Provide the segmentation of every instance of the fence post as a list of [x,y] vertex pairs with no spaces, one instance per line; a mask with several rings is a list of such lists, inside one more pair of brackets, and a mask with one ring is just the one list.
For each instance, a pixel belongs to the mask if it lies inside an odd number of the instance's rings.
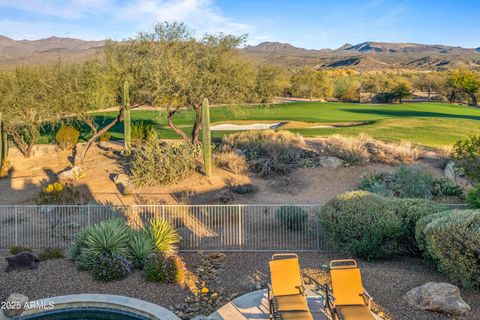
[[87,208],[87,226],[90,226],[91,224],[91,205],[89,204]]
[[15,205],[15,211],[14,209],[15,215],[15,246],[18,246],[18,205]]
[[243,227],[242,222],[243,224],[242,214],[241,205],[237,205],[238,217],[239,230],[239,234],[238,243],[240,247],[240,250],[243,246]]

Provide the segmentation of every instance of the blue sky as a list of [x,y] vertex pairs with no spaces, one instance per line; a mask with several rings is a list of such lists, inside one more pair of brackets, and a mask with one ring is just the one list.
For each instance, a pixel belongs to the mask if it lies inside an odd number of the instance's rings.
[[456,45],[467,47],[480,47],[480,25],[478,17],[480,10],[480,0],[339,0],[335,1],[309,0],[45,0],[0,0],[0,34],[17,39],[37,39],[54,35],[95,40],[109,38],[121,40],[132,36],[138,31],[150,30],[155,21],[175,20],[185,22],[200,34],[207,32],[224,32],[238,34],[249,33],[248,44],[256,44],[263,41],[280,41],[307,48],[336,48],[347,42],[355,44],[365,41],[409,42]]

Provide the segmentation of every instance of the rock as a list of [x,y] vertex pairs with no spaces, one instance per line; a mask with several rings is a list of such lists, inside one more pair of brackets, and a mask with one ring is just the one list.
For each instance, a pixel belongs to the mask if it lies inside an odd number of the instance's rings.
[[5,302],[6,307],[7,306],[11,306],[11,308],[7,309],[3,309],[3,313],[6,317],[11,318],[15,318],[23,313],[25,305],[26,305],[29,299],[24,295],[18,293],[14,293],[9,296]]
[[469,311],[470,311],[470,306],[461,298],[459,288],[449,283],[441,283],[429,282],[422,286],[414,288],[405,294],[404,298],[409,305],[418,309],[440,312],[451,314],[461,315]]
[[343,161],[338,158],[330,156],[326,156],[324,157],[320,157],[318,160],[320,166],[324,168],[328,168],[335,169],[337,168],[343,164]]
[[117,186],[120,192],[124,195],[129,195],[133,194],[135,189],[133,184],[132,184],[128,175],[124,174],[115,174],[113,178],[113,182],[118,185]]
[[238,156],[242,156],[245,157],[245,153],[244,151],[240,149],[236,149],[235,152]]
[[85,177],[85,173],[84,172],[80,167],[76,166],[75,165],[72,169],[62,172],[58,175],[58,179],[60,180],[67,181],[76,181],[80,180]]
[[455,164],[453,161],[449,161],[446,166],[444,172],[445,177],[455,182],[457,174],[456,173]]
[[130,179],[128,175],[124,174],[115,174],[113,177],[113,182],[116,184],[126,184],[130,183]]
[[252,184],[248,183],[247,184],[235,185],[231,186],[230,188],[232,192],[239,194],[246,194],[250,193],[254,191],[254,187]]
[[225,190],[221,191],[218,198],[219,202],[223,203],[225,204],[230,202],[234,200],[233,194],[228,190]]
[[12,257],[7,257],[6,259],[8,264],[7,265],[5,269],[5,272],[9,272],[17,268],[28,267],[33,270],[37,268],[40,261],[36,256],[29,252],[23,251],[19,253]]

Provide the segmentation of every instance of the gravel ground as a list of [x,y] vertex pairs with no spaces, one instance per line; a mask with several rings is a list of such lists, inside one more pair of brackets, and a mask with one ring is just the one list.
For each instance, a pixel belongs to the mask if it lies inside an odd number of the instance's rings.
[[[14,271],[8,274],[1,271],[0,282],[0,301],[4,301],[13,292],[23,293],[32,299],[36,299],[60,295],[84,293],[103,293],[124,295],[148,301],[166,307],[182,303],[188,294],[188,289],[183,290],[177,286],[143,282],[142,274],[138,272],[123,281],[104,284],[94,281],[88,272],[78,272],[73,262],[64,259],[41,262],[37,271],[24,270]],[[453,318],[440,314],[415,310],[407,306],[403,301],[402,296],[410,289],[430,281],[449,281],[444,276],[440,274],[432,267],[425,264],[421,259],[407,257],[393,260],[378,262],[360,262],[365,287],[375,300],[393,319],[408,320],[426,320],[449,319]],[[219,279],[226,295],[238,295],[254,290],[258,284],[264,285],[268,279],[268,261],[271,253],[227,253],[224,259],[224,265],[219,271]],[[318,278],[321,264],[326,264],[328,260],[341,257],[337,255],[310,253],[299,254],[303,271],[310,276]],[[458,319],[480,319],[480,293],[462,292],[462,297],[471,306],[472,310],[467,316]],[[196,265],[201,261],[202,255],[193,253],[182,253],[189,270],[194,270]],[[0,271],[5,268],[5,253],[0,253]]]

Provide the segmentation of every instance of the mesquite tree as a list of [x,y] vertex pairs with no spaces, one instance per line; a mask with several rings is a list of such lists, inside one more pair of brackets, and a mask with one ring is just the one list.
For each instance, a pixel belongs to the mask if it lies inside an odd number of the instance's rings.
[[210,119],[210,115],[209,102],[207,98],[205,98],[202,104],[202,143],[203,147],[204,159],[205,174],[210,177],[212,168],[212,153],[211,138]]
[[37,139],[40,135],[41,128],[48,122],[56,122],[58,115],[59,107],[62,103],[62,98],[58,93],[56,89],[59,80],[58,75],[61,65],[45,65],[43,66],[25,66],[17,67],[14,71],[8,72],[8,77],[3,76],[0,82],[0,91],[3,92],[0,101],[0,111],[3,111],[4,125],[4,129],[21,152],[26,157],[30,157],[34,145]]
[[[192,34],[183,23],[161,23],[156,25],[153,32],[140,34],[123,46],[123,50],[128,52],[135,63],[134,70],[135,76],[138,81],[138,95],[143,103],[166,109],[168,126],[189,143],[199,143],[199,133],[201,126],[201,107],[204,99],[208,98],[211,103],[238,103],[247,101],[255,86],[255,73],[251,63],[242,57],[237,48],[246,38],[227,35],[207,35],[200,39],[195,39]],[[185,133],[175,122],[175,116],[183,110],[194,110],[194,118],[190,134]]]

